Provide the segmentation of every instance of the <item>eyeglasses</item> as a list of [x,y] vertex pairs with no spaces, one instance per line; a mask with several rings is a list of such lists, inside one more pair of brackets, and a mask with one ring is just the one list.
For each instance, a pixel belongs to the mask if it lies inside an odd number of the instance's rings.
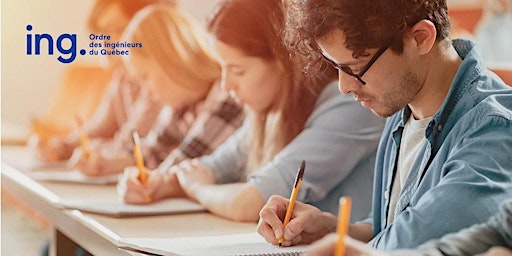
[[357,80],[363,85],[366,85],[366,82],[362,80],[362,77],[376,61],[386,50],[390,47],[391,43],[389,43],[379,48],[379,49],[376,53],[370,60],[362,69],[361,71],[356,74],[347,66],[341,65],[336,63],[328,58],[324,55],[322,54],[323,57],[328,61],[337,69],[353,77]]

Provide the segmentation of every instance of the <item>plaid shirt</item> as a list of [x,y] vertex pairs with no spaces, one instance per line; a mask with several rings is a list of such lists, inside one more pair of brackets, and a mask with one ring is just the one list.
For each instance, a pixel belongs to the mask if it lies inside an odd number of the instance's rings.
[[159,170],[165,171],[175,164],[180,162],[185,159],[198,157],[210,153],[222,143],[236,130],[243,124],[244,114],[243,107],[235,102],[228,93],[222,90],[218,85],[214,85],[204,100],[191,109],[178,111],[173,112],[171,108],[165,107],[161,112],[152,132],[144,139],[145,164],[150,168],[155,168],[161,163]]
[[110,150],[116,150],[123,149],[132,143],[132,131],[137,130],[140,136],[145,136],[149,133],[163,106],[161,103],[151,97],[144,87],[131,78],[124,72],[118,71],[114,76],[97,109],[94,115],[86,124],[85,128],[88,134],[92,138],[102,138],[108,140],[104,147]]

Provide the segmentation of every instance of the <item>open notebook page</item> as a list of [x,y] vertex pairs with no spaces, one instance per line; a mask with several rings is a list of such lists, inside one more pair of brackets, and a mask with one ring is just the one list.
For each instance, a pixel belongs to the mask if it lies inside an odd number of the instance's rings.
[[35,157],[24,147],[10,147],[6,149],[2,148],[2,161],[23,172],[23,173],[36,180],[43,181],[69,182],[73,183],[92,184],[113,184],[117,182],[119,178],[119,174],[113,174],[94,177],[86,176],[78,170],[72,168],[67,165],[67,161],[49,162],[43,162],[35,159]]
[[119,178],[119,174],[111,174],[99,176],[89,176],[85,175],[78,170],[39,170],[35,171],[27,172],[27,175],[35,180],[44,181],[68,182],[72,183],[93,184],[103,185],[110,184],[116,184]]
[[162,255],[169,256],[173,255],[194,256],[202,256],[206,255],[211,256],[242,255],[272,255],[291,256],[300,255],[307,250],[307,245],[301,245],[289,247],[280,247],[267,243],[257,232],[254,233],[217,236],[189,237],[185,238],[122,238],[119,243],[121,249],[143,253],[147,253],[151,255]]
[[201,212],[207,211],[204,207],[197,203],[185,198],[171,198],[148,204],[139,205],[131,204],[127,204],[121,201],[115,200],[63,200],[57,203],[57,206],[63,208],[80,210],[86,212],[95,213],[117,217],[140,216],[159,215]]

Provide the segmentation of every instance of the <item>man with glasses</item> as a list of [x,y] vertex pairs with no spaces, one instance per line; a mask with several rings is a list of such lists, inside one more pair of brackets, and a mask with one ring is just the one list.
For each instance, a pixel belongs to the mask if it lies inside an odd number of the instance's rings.
[[[512,90],[496,76],[486,69],[475,45],[470,40],[449,40],[450,21],[448,17],[446,0],[288,0],[285,39],[288,46],[311,57],[310,69],[323,64],[322,56],[339,70],[339,90],[345,94],[352,93],[354,98],[377,115],[388,118],[379,146],[375,170],[372,212],[369,218],[349,226],[349,235],[378,249],[412,248],[426,241],[486,220],[497,210],[499,203],[512,196]],[[269,242],[275,244],[284,235],[284,246],[312,242],[336,230],[336,217],[305,204],[296,203],[291,220],[285,228],[282,222],[288,203],[286,198],[273,196],[260,213],[258,232]]]

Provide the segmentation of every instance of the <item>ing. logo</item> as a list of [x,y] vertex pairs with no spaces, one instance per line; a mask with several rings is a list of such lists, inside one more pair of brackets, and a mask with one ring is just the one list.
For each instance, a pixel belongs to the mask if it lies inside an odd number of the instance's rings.
[[[68,33],[59,35],[55,43],[57,50],[61,55],[56,59],[62,63],[70,63],[74,61],[77,55],[76,34],[66,34]],[[45,33],[32,35],[31,33],[26,34],[26,51],[27,55],[41,55],[41,44],[43,41],[47,41],[48,51],[48,55],[53,55],[54,51],[54,38],[49,34]],[[27,25],[26,30],[30,32],[33,29],[32,25]],[[87,50],[81,49],[80,52],[81,55],[85,55]],[[70,41],[69,47],[65,47],[65,41]]]

